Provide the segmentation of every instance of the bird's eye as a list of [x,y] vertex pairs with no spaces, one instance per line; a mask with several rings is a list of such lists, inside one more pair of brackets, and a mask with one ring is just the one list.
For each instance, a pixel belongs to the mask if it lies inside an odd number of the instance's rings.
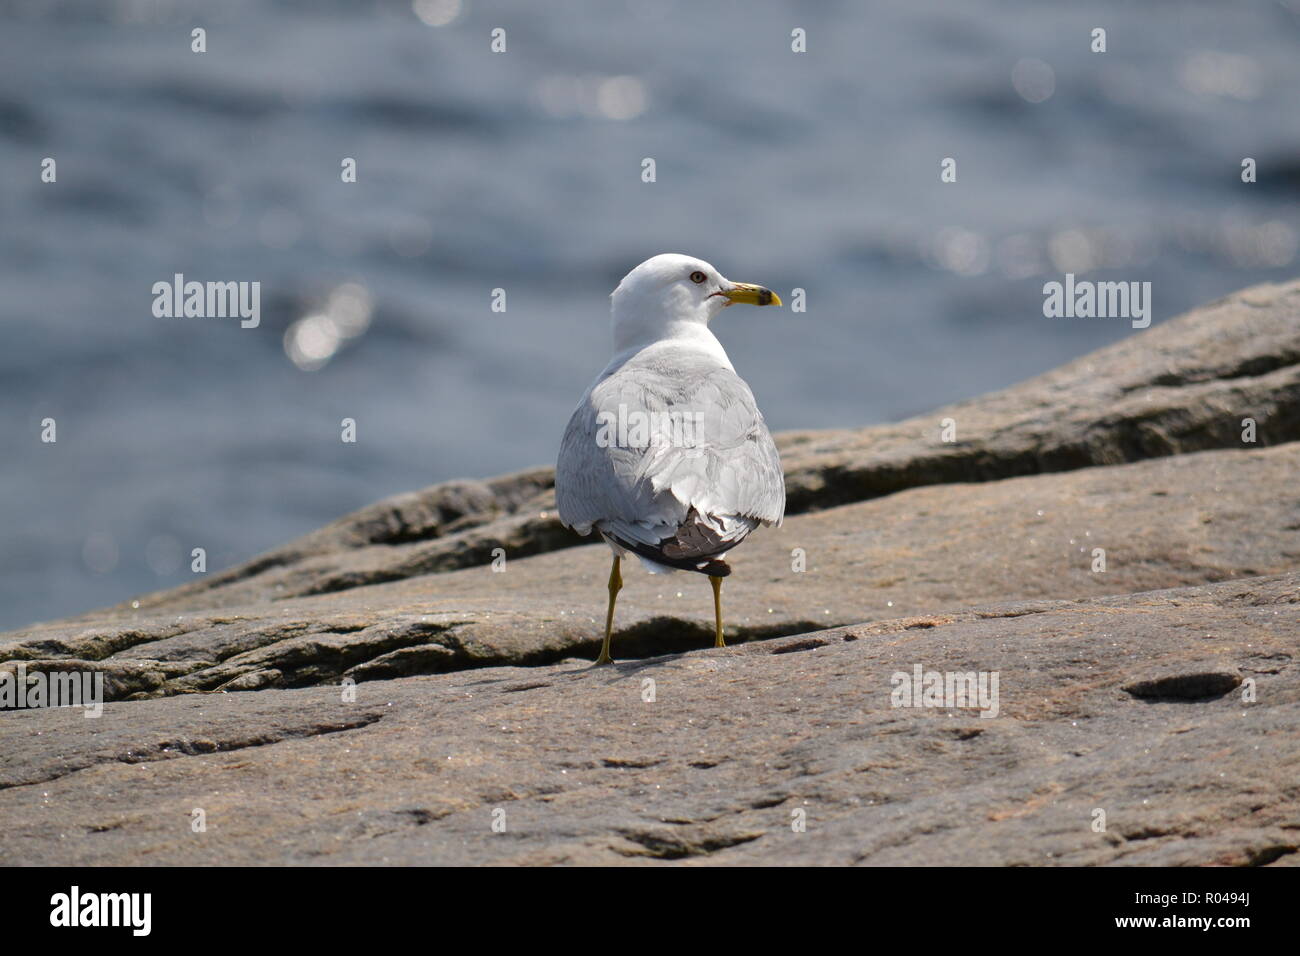
[[703,283],[706,279],[706,275],[700,271],[695,271],[690,276],[691,281],[697,284]]

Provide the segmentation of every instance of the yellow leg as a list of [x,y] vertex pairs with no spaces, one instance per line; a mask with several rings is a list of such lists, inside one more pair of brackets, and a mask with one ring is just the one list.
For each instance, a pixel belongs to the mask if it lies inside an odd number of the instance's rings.
[[596,665],[607,664],[613,662],[610,652],[611,639],[616,597],[623,584],[620,573],[620,557],[616,554],[613,559],[608,585],[609,597],[604,641]]
[[723,636],[723,628],[720,595],[722,577],[709,575],[713,591],[715,610],[715,647],[726,647]]

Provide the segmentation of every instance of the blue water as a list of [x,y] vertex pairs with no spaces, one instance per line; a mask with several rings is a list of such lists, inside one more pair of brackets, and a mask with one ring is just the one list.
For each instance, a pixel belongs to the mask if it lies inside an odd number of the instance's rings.
[[[631,266],[662,250],[703,256],[732,278],[807,292],[808,311],[729,309],[715,327],[775,429],[852,426],[894,419],[1012,383],[1133,332],[1124,320],[1045,320],[1041,284],[1071,271],[1084,278],[1151,281],[1156,322],[1237,288],[1300,272],[1300,2],[900,3],[464,3],[449,24],[426,26],[407,2],[40,2],[0,3],[0,627],[18,627],[188,581],[190,548],[205,547],[210,571],[238,562],[383,496],[457,476],[484,476],[551,462],[572,405],[608,357],[607,294]],[[190,279],[261,282],[261,326],[242,330],[237,319],[156,319],[151,286],[180,272]],[[345,282],[362,287],[374,306],[368,326],[311,371],[290,360],[284,335]],[[425,18],[441,23],[459,5],[426,1]],[[1260,182],[1240,182],[1244,156],[1257,158]],[[957,159],[957,183],[939,183],[942,158]],[[192,27],[207,29],[207,53],[190,52]],[[1090,30],[1106,28],[1108,52],[1090,52]],[[358,182],[340,181],[342,157],[357,159]],[[56,158],[57,183],[39,181],[42,158]],[[341,419],[357,420],[358,442],[340,442]],[[790,52],[793,28],[806,29],[808,53]],[[492,28],[506,29],[506,53],[489,51]],[[506,289],[507,312],[490,311],[492,289]],[[655,158],[657,182],[641,182],[642,158]],[[39,440],[45,417],[57,421],[57,443]]]

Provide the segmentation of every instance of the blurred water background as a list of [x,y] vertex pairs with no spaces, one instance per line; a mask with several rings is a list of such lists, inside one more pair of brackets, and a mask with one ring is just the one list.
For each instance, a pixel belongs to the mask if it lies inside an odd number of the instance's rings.
[[[701,255],[732,278],[807,290],[808,311],[730,309],[714,327],[775,429],[863,425],[897,418],[1010,384],[1133,332],[1125,320],[1044,319],[1042,284],[1069,271],[1083,278],[1152,281],[1156,322],[1243,286],[1300,273],[1300,1],[1004,2],[559,2],[228,0],[218,3],[35,0],[0,5],[0,628],[66,615],[191,579],[189,549],[206,547],[210,572],[247,558],[386,495],[458,476],[485,476],[551,462],[570,410],[609,355],[607,294],[631,266],[663,250]],[[188,279],[261,281],[261,327],[243,330],[236,319],[155,319],[151,286],[180,272]],[[939,183],[942,158],[957,158],[958,183]],[[1259,161],[1259,183],[1240,182],[1245,156]],[[39,182],[40,161],[57,159],[57,184]],[[358,421],[358,443],[340,442],[341,419]],[[207,29],[207,53],[190,52],[192,27]],[[57,444],[39,441],[43,418],[57,419]],[[1107,29],[1107,53],[1090,52],[1092,28]],[[790,52],[793,28],[807,30],[807,54]],[[342,158],[357,159],[357,183],[341,182]],[[491,53],[489,32],[504,27],[508,51]],[[656,159],[657,183],[641,182],[642,158]],[[507,312],[490,311],[492,289],[506,289]]]

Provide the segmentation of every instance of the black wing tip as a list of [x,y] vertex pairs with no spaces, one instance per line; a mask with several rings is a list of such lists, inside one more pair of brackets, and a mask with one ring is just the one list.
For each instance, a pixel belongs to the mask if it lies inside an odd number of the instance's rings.
[[681,570],[692,571],[715,577],[725,577],[731,574],[731,567],[723,559],[704,557],[684,558],[667,556],[663,552],[645,544],[629,542],[615,535],[608,535],[617,545],[640,556],[659,564]]

